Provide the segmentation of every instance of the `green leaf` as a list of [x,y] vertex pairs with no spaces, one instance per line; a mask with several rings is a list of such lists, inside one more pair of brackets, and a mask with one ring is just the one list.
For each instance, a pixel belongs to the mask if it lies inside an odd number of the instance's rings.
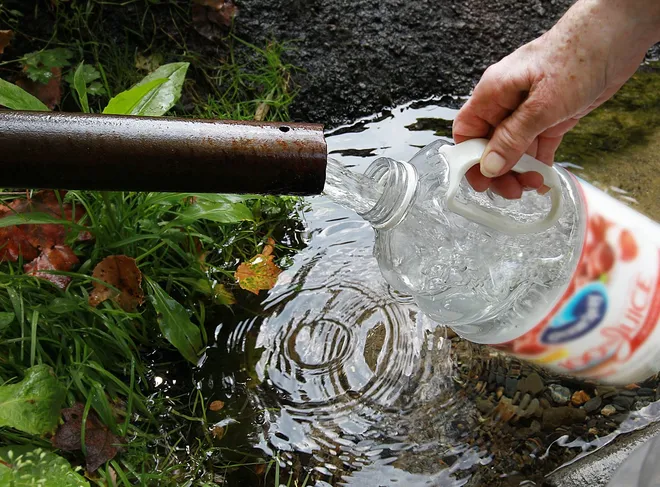
[[18,383],[0,386],[0,426],[8,426],[30,434],[40,435],[53,431],[57,426],[60,416],[60,409],[65,398],[65,389],[52,372],[51,368],[45,365],[36,365],[28,370],[23,380]]
[[74,81],[73,85],[78,95],[82,110],[85,113],[89,113],[89,106],[87,94],[87,83],[84,76],[84,64],[81,62],[75,72],[73,80]]
[[146,84],[136,86],[119,94],[110,100],[108,104],[103,111],[104,114],[127,115],[135,115],[135,109],[150,92],[156,89],[167,81],[166,79],[155,79]]
[[132,115],[153,116],[162,116],[172,108],[180,98],[182,89],[189,64],[184,62],[172,63],[161,66],[138,83],[138,86],[149,83],[156,79],[164,78],[168,80],[157,89],[149,93],[133,111]]
[[[96,80],[98,80],[101,76],[100,72],[93,66],[88,64],[81,63],[82,67],[82,72],[81,74],[86,84],[89,84]],[[74,84],[74,78],[75,72],[69,71],[64,78],[65,81],[70,84]]]
[[49,111],[49,109],[39,100],[16,85],[0,79],[0,105],[4,106],[10,109],[16,110],[39,111]]
[[88,93],[93,96],[102,95],[106,93],[105,89],[101,83],[97,81],[94,81],[87,87]]
[[0,331],[7,327],[13,322],[15,318],[15,314],[12,312],[0,312]]
[[69,49],[62,48],[53,49],[29,53],[24,56],[23,64],[26,68],[26,72],[29,78],[36,82],[44,84],[48,82],[53,77],[52,68],[62,68],[71,64],[69,60],[73,54]]
[[242,221],[253,221],[254,217],[251,210],[244,203],[218,203],[211,201],[198,201],[198,202],[186,208],[179,214],[175,220],[176,224],[189,224],[199,220],[207,220],[222,223],[236,223]]
[[161,331],[168,341],[177,348],[186,359],[195,364],[197,363],[199,354],[203,347],[202,337],[199,328],[191,322],[187,312],[183,306],[173,299],[155,282],[146,277],[149,291],[149,297],[158,315],[158,321]]
[[89,487],[89,483],[79,474],[74,471],[65,459],[49,451],[29,445],[0,447],[0,485],[11,487]]

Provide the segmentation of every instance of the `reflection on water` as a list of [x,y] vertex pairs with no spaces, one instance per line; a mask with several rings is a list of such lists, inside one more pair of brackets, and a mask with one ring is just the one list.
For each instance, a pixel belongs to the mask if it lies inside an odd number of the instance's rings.
[[[494,454],[492,446],[499,433],[511,439],[510,447],[530,465],[545,451],[541,431],[543,399],[525,398],[525,389],[514,385],[524,383],[481,348],[477,358],[469,359],[467,343],[457,357],[456,340],[448,340],[445,330],[419,314],[410,298],[393,293],[381,276],[372,253],[374,231],[355,214],[322,197],[309,198],[304,239],[307,245],[295,258],[256,313],[233,316],[241,322],[231,329],[219,323],[215,352],[211,350],[205,366],[206,386],[230,401],[223,412],[228,420],[255,427],[248,437],[249,445],[293,468],[302,463],[316,473],[316,485],[383,486],[397,485],[424,486],[492,485],[474,476],[475,467],[509,459],[507,453]],[[420,118],[452,119],[456,111],[432,105],[414,109],[402,107],[375,121],[361,121],[353,127],[342,127],[328,135],[329,151],[345,165],[360,173],[378,156],[408,161],[419,148],[438,138],[432,130],[405,130]],[[490,406],[477,401],[488,394],[514,398],[504,405],[513,408],[511,414],[501,408],[485,413]],[[244,430],[223,440],[239,445],[245,436]],[[494,427],[478,434],[486,417]],[[552,448],[570,448],[576,445],[555,443]],[[632,196],[611,190],[620,197]]]

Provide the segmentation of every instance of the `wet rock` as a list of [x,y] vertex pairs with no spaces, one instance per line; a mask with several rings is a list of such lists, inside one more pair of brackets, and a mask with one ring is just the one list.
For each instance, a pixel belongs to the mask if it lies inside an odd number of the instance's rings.
[[649,399],[645,399],[639,398],[634,404],[635,409],[641,409],[650,405],[651,404],[651,400]]
[[617,394],[621,396],[632,397],[634,397],[638,395],[638,394],[637,390],[620,390],[622,391],[617,391]]
[[598,386],[596,389],[596,395],[600,396],[604,399],[606,399],[613,396],[617,394],[617,390],[615,387],[611,386]]
[[540,375],[535,372],[524,378],[518,382],[518,390],[522,393],[529,393],[533,396],[539,394],[544,388],[544,383]]
[[588,401],[584,404],[583,408],[587,413],[591,413],[598,410],[601,407],[602,403],[602,398],[598,396],[596,396]]
[[529,406],[531,400],[531,396],[527,393],[521,399],[519,407],[524,410],[525,409]]
[[508,422],[515,416],[517,412],[517,408],[511,404],[511,399],[504,397],[502,397],[499,402],[495,408],[494,412],[494,416],[496,421]]
[[571,391],[566,387],[556,384],[551,384],[548,388],[551,398],[553,402],[560,405],[566,405],[571,398]]
[[493,403],[488,399],[480,397],[477,397],[475,403],[478,410],[484,415],[488,415],[494,408],[495,407]]
[[540,401],[540,406],[544,409],[549,409],[551,406],[550,402],[545,398],[541,398]]
[[524,413],[526,417],[530,417],[535,415],[541,411],[539,400],[536,398],[534,398],[526,409]]
[[507,377],[505,381],[505,390],[504,388],[505,393],[508,397],[512,397],[514,396],[518,386],[518,380],[512,377]]
[[495,381],[497,385],[503,385],[505,381],[505,377],[503,373],[498,373],[497,372]]
[[616,408],[612,405],[606,405],[606,406],[602,408],[601,413],[603,416],[608,417],[613,415],[617,412]]
[[579,390],[581,391],[577,391],[572,395],[571,399],[571,403],[575,406],[580,406],[586,403],[591,399],[588,393],[587,393],[583,390]]
[[636,392],[638,396],[647,396],[652,397],[654,394],[654,390],[650,388],[641,388],[636,391]]
[[582,409],[580,409],[565,406],[561,407],[557,407],[544,410],[542,420],[544,430],[545,429],[554,429],[564,425],[568,425],[582,421],[586,418],[586,412]]
[[619,406],[624,409],[629,410],[632,406],[634,402],[634,398],[632,397],[625,396],[621,395],[617,395],[612,401],[615,406]]
[[512,401],[514,405],[515,405],[519,404],[521,395],[520,391],[516,391],[513,397],[513,401]]

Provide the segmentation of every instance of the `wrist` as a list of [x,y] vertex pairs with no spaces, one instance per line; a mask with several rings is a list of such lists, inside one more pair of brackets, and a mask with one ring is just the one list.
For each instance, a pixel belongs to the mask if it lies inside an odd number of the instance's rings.
[[582,14],[592,16],[594,21],[601,22],[605,27],[605,33],[612,30],[619,34],[623,41],[630,43],[646,50],[652,45],[660,40],[660,1],[656,0],[578,0],[574,7],[582,10]]

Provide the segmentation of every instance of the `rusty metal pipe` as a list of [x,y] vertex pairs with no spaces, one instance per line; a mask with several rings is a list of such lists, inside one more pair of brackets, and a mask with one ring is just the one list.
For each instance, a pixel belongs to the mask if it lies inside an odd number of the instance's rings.
[[324,187],[327,159],[327,148],[322,126],[314,124],[249,122],[121,116],[89,114],[0,111],[0,188],[21,188],[230,193],[246,193],[292,195],[319,195]]

